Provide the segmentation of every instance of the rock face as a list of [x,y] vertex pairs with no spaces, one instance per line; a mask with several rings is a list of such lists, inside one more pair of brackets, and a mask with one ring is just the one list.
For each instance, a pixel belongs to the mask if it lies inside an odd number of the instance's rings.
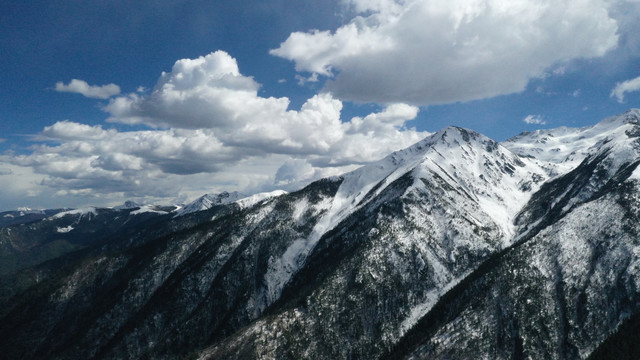
[[[218,203],[207,195],[195,202],[192,210],[184,213],[123,209],[65,212],[27,224],[12,224],[0,228],[0,245],[31,244],[28,235],[37,232],[50,236],[38,244],[75,236],[78,246],[26,264],[19,273],[8,271],[0,279],[5,294],[0,305],[0,357],[70,359],[82,358],[325,359],[539,358],[566,359],[605,356],[614,343],[632,343],[640,312],[640,169],[640,111],[633,110],[586,129],[559,129],[521,135],[502,144],[469,130],[451,126],[402,151],[342,176],[318,181],[297,192],[255,197],[251,202],[231,193]],[[103,217],[112,221],[95,222],[82,233],[82,219]]]

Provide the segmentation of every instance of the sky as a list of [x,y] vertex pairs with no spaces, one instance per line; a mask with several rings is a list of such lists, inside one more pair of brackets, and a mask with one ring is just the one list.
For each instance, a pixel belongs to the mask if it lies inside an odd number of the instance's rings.
[[295,190],[315,179],[336,175],[381,158],[449,125],[468,127],[501,142],[521,132],[547,128],[587,126],[640,105],[640,0],[257,0],[215,1],[194,0],[28,1],[4,0],[0,19],[0,212],[20,207],[47,208],[118,205],[128,199],[155,204],[184,203],[206,193],[234,191],[250,194],[278,189]]

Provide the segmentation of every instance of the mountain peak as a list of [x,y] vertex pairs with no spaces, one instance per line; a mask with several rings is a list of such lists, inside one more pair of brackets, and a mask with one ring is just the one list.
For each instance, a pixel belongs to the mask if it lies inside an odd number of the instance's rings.
[[450,146],[459,146],[464,143],[469,144],[474,144],[494,150],[498,147],[498,143],[484,135],[475,131],[461,127],[455,126],[449,126],[433,135]]
[[640,124],[640,109],[636,108],[632,108],[619,115],[613,116],[605,119],[600,123],[616,123],[619,125],[629,124],[638,125]]
[[[640,207],[640,111],[633,110],[588,128],[546,130],[524,134],[502,145],[476,132],[452,125],[402,150],[341,176],[320,180],[288,195],[280,191],[244,197],[236,191],[202,195],[179,211],[145,204],[135,211],[87,208],[18,220],[16,212],[0,213],[0,274],[5,279],[0,294],[0,348],[7,349],[6,358],[139,358],[148,355],[165,358],[199,357],[205,359],[238,358],[586,358],[605,340],[618,349],[620,335],[635,345],[640,315],[639,211]],[[232,202],[229,206],[182,219],[177,216]],[[568,170],[552,178],[547,171],[549,164]],[[557,165],[540,159],[558,157]],[[126,215],[148,214],[133,218]]]
[[520,156],[533,158],[550,163],[554,173],[564,173],[574,168],[588,156],[599,151],[600,147],[607,143],[626,143],[629,139],[640,136],[640,109],[630,109],[625,113],[605,119],[595,125],[581,128],[573,128],[563,127],[552,129],[537,130],[532,132],[524,132],[502,143],[501,144]]
[[236,191],[232,192],[224,191],[218,194],[205,194],[200,197],[182,208],[176,210],[175,218],[181,216],[194,212],[206,210],[214,206],[226,204],[235,202],[247,196]]
[[117,206],[113,209],[120,210],[125,210],[139,208],[144,204],[140,204],[132,200],[128,200],[124,202],[124,204]]

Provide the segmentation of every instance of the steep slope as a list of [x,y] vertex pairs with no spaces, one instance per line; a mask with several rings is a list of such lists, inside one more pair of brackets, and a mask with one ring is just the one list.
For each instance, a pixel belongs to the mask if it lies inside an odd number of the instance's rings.
[[[332,346],[328,354],[374,354],[393,343],[448,288],[493,253],[509,244],[513,231],[509,208],[523,204],[545,175],[535,162],[521,159],[489,139],[471,131],[450,127],[403,151],[397,152],[379,162],[337,178],[319,181],[298,192],[267,199],[252,206],[251,201],[228,204],[174,218],[171,222],[177,224],[199,217],[179,232],[158,229],[159,238],[139,234],[109,240],[109,246],[91,249],[46,286],[34,289],[38,295],[28,292],[14,299],[16,304],[2,319],[0,344],[7,340],[14,344],[11,356],[24,357],[73,358],[141,356],[178,357],[223,339],[262,316],[263,312],[279,313],[275,321],[288,318],[298,302],[328,299],[316,294],[328,291],[335,296],[351,292],[354,306],[351,317],[360,321],[347,326],[347,332],[362,335],[360,342],[335,341],[346,318],[320,316],[330,304],[320,300],[306,321],[318,321],[319,327],[305,329],[324,333],[316,347]],[[375,318],[365,311],[371,306],[381,313]],[[394,297],[384,301],[385,294],[393,289]],[[370,325],[362,322],[364,315],[373,321]],[[379,308],[382,299],[389,309]],[[329,297],[333,304],[340,303],[335,297]],[[40,319],[35,325],[27,319]]]
[[388,357],[417,359],[478,357],[499,359],[518,358],[570,359],[586,357],[628,317],[640,311],[640,272],[640,228],[638,224],[640,203],[640,170],[636,168],[640,160],[639,119],[636,111],[605,122],[617,124],[616,128],[590,149],[590,153],[576,169],[544,185],[520,214],[516,223],[521,225],[519,242],[491,259],[440,300],[432,312],[419,321]]
[[545,177],[544,171],[534,162],[522,159],[482,135],[463,129],[451,127],[439,132],[410,148],[393,154],[380,162],[346,174],[335,199],[341,199],[338,211],[333,206],[326,216],[338,216],[339,225],[321,237],[304,262],[304,266],[286,285],[279,301],[269,310],[269,315],[202,354],[203,358],[375,358],[388,347],[393,345],[413,323],[428,311],[440,295],[473,270],[487,258],[509,244],[513,237],[510,209],[525,203],[531,193]]
[[56,209],[38,210],[34,210],[27,208],[20,208],[14,211],[0,212],[0,228],[15,225],[36,221],[54,215],[57,213],[67,210],[65,209]]
[[[11,358],[49,358],[138,357],[157,351],[165,354],[184,355],[215,337],[223,336],[257,316],[262,308],[262,280],[257,274],[263,274],[269,254],[283,253],[286,244],[311,231],[310,225],[322,210],[313,208],[327,196],[332,196],[339,185],[337,181],[322,181],[311,185],[305,191],[274,200],[269,198],[249,208],[243,208],[237,204],[229,204],[175,218],[170,215],[157,218],[165,220],[152,227],[139,228],[137,232],[119,234],[80,254],[73,253],[58,261],[65,264],[47,283],[33,288],[13,298],[10,307],[4,309],[0,329],[0,347],[9,350],[0,356]],[[309,204],[308,211],[295,218],[292,204],[303,200]]]
[[[0,244],[7,228],[63,237],[93,232],[82,246],[22,271],[32,276],[28,286],[15,287],[0,308],[0,358],[149,358],[160,359],[193,358],[229,359],[524,358],[572,359],[591,355],[624,322],[632,329],[640,312],[640,233],[639,111],[634,110],[590,128],[551,130],[544,133],[524,134],[501,145],[473,131],[449,126],[410,147],[340,177],[321,180],[293,193],[278,192],[237,199],[241,196],[203,197],[182,213],[136,204],[120,209],[88,209],[61,213],[49,219],[0,229]],[[617,335],[628,339],[625,326]]]
[[[0,228],[0,276],[8,275],[17,271],[57,257],[66,253],[86,247],[124,229],[138,226],[151,216],[144,216],[135,218],[128,216],[136,209],[102,209],[89,207],[84,209],[67,210],[37,211],[38,217],[30,221],[20,221]],[[29,213],[19,217],[28,217]]]
[[206,194],[197,199],[181,208],[175,210],[175,215],[176,217],[185,215],[191,213],[210,209],[213,206],[226,204],[235,202],[241,199],[246,197],[246,195],[236,192],[223,192],[219,194],[213,195]]
[[640,116],[640,109],[631,109],[624,114],[610,117],[592,126],[581,128],[572,128],[566,127],[544,130],[537,130],[533,132],[525,132],[502,143],[507,148],[520,156],[533,158],[550,163],[549,170],[555,175],[564,174],[576,168],[586,157],[599,149],[599,144],[607,140],[618,138],[627,131],[636,132],[633,122]]

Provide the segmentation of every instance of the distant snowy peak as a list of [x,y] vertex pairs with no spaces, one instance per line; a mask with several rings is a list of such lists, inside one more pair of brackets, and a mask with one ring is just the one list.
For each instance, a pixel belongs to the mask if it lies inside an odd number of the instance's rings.
[[56,214],[48,218],[49,219],[60,219],[66,216],[74,216],[85,217],[85,216],[90,218],[97,215],[97,209],[94,207],[84,207],[86,208],[82,208],[61,212]]
[[241,199],[246,197],[246,195],[235,191],[233,192],[225,192],[227,191],[214,195],[205,194],[199,198],[194,201],[175,211],[175,217],[182,216],[191,213],[205,210],[209,209],[214,206],[226,204],[235,202]]
[[114,207],[115,210],[124,210],[140,208],[144,205],[131,200],[127,200],[124,204]]
[[16,210],[19,212],[19,216],[23,216],[31,214],[44,214],[45,212],[46,211],[42,209],[36,210],[26,207],[20,207]]
[[623,114],[608,118],[592,126],[581,128],[572,128],[564,127],[523,133],[502,143],[505,147],[522,156],[535,158],[553,164],[554,175],[564,173],[573,169],[589,155],[597,152],[601,144],[612,141],[624,141],[635,134],[640,134],[640,109],[631,109]]
[[287,194],[287,192],[283,190],[276,190],[274,191],[255,194],[250,196],[244,197],[235,202],[243,209],[251,207],[262,201],[280,196]]
[[141,205],[133,208],[134,210],[130,212],[130,215],[137,215],[147,213],[152,213],[162,215],[166,214],[169,212],[167,210],[161,207],[153,205]]

